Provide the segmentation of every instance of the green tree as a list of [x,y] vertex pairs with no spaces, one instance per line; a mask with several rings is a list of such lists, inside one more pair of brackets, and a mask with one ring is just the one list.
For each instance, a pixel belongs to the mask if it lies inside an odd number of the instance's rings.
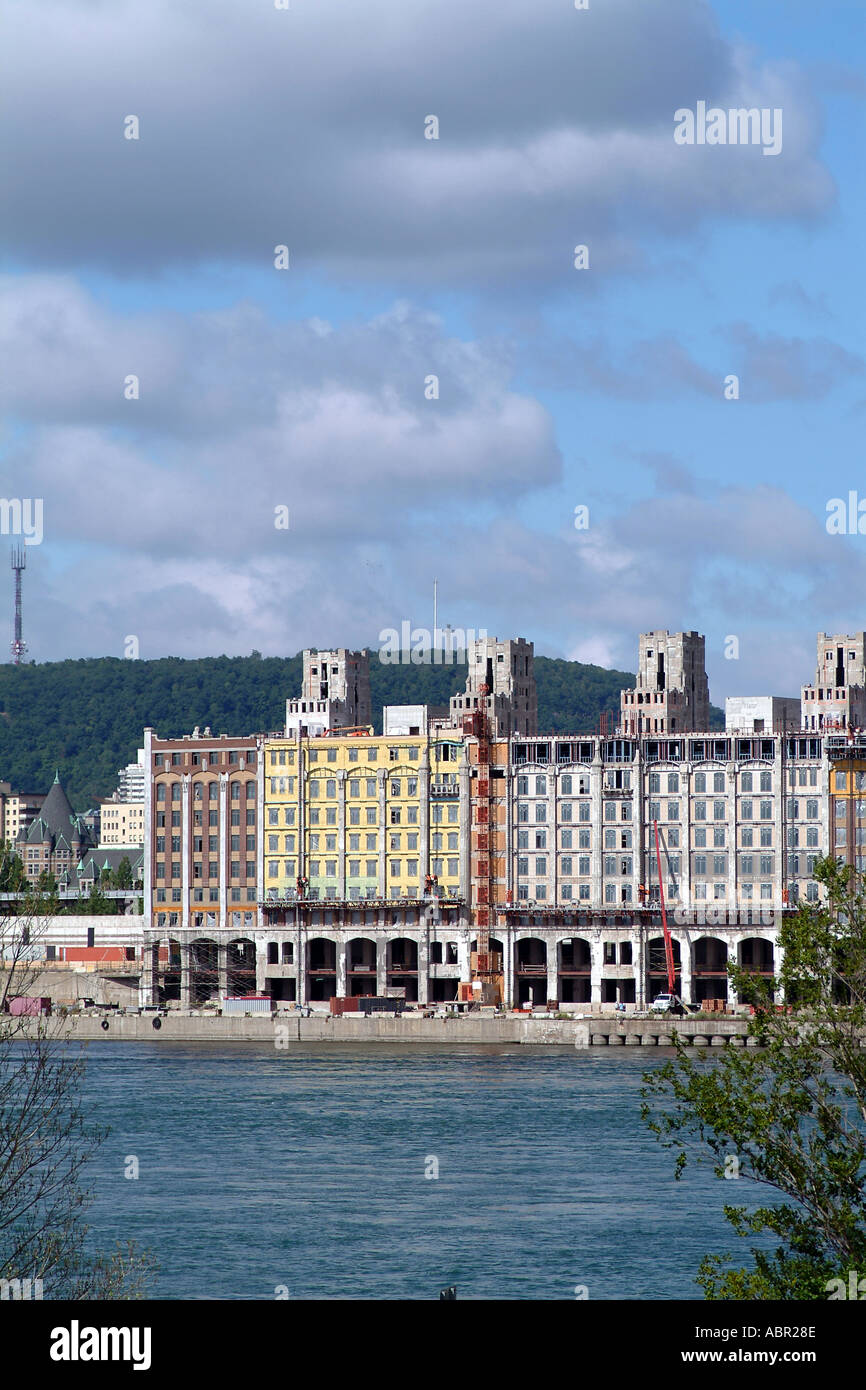
[[29,887],[23,860],[7,842],[3,841],[0,845],[0,892],[18,893],[26,891]]
[[124,855],[117,866],[113,876],[113,885],[116,889],[121,890],[132,887],[133,883],[133,875],[131,863],[128,856]]
[[[866,1028],[866,896],[863,879],[831,858],[817,862],[814,876],[827,890],[824,904],[805,904],[780,929],[783,963],[778,981],[767,982],[731,965],[728,970],[739,993],[755,1002],[749,1029],[759,1049],[728,1048],[710,1063],[703,1053],[696,1061],[676,1039],[676,1058],[644,1075],[643,1118],[665,1146],[676,1150],[676,1177],[681,1177],[690,1155],[713,1163],[715,1174],[752,1181],[773,1200],[753,1208],[728,1203],[723,1211],[738,1237],[759,1236],[759,1244],[750,1248],[752,1265],[731,1268],[732,1254],[706,1255],[696,1277],[707,1299],[828,1299],[834,1278],[846,1282],[851,1271],[866,1274],[866,1050],[861,1044]],[[776,985],[784,991],[785,1007],[772,1002]]]

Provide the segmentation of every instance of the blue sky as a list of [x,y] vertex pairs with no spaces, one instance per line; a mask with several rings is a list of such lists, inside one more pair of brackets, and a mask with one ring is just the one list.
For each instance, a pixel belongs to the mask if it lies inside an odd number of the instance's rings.
[[[826,501],[866,485],[860,462],[866,383],[862,346],[863,10],[857,3],[595,0],[579,14],[559,0],[482,0],[468,12],[457,0],[376,0],[363,11],[336,0],[295,0],[289,13],[229,0],[104,4],[82,0],[33,7],[11,0],[7,25],[5,180],[13,192],[3,264],[5,395],[4,495],[44,497],[46,537],[27,565],[25,631],[34,659],[122,653],[126,635],[138,635],[142,656],[295,651],[304,645],[374,645],[383,627],[429,623],[434,575],[445,621],[534,639],[538,652],[633,667],[638,632],[654,626],[705,631],[713,701],[738,693],[795,693],[813,674],[815,632],[866,628],[864,537],[826,535]],[[784,149],[676,147],[672,113],[696,103],[783,109]],[[273,269],[273,246],[290,245],[291,270]],[[573,269],[572,247],[590,245],[590,270]],[[125,374],[140,376],[140,400],[123,400]],[[274,531],[276,505],[290,506],[290,531]],[[127,114],[139,115],[140,140],[122,139]],[[574,531],[576,504],[590,506],[590,529]],[[440,399],[424,400],[426,374],[440,376]],[[723,399],[727,374],[740,376],[740,399]],[[428,113],[440,119],[439,141],[423,139]],[[739,637],[739,660],[722,656],[729,634]]]

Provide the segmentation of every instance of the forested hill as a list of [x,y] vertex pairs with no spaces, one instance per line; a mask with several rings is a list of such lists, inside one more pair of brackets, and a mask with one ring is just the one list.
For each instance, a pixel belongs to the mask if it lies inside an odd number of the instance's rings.
[[[263,658],[256,653],[245,658],[212,657],[193,660],[170,658],[149,661],[106,658],[0,667],[0,779],[10,782],[15,790],[47,791],[57,768],[74,807],[84,809],[115,790],[118,769],[135,759],[145,725],[151,725],[163,738],[189,734],[195,725],[233,734],[282,730],[287,696],[300,693],[302,658]],[[556,733],[591,733],[597,729],[600,712],[619,710],[619,690],[634,684],[634,675],[569,661],[535,657],[540,731]],[[381,708],[384,704],[443,703],[465,685],[466,666],[382,665],[372,653],[370,662],[373,710],[377,732],[381,730]],[[714,711],[716,728],[722,712]]]

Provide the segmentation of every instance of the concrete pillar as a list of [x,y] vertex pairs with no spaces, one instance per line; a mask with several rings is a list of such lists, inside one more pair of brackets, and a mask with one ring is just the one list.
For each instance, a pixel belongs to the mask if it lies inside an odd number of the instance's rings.
[[470,957],[471,935],[475,928],[470,926],[459,933],[457,945],[458,951],[458,962],[460,970],[460,981],[467,984],[471,979]]
[[228,993],[228,981],[227,977],[228,955],[228,945],[224,942],[218,942],[218,987],[219,997],[221,1001],[227,997]]
[[346,774],[345,769],[338,769],[336,778],[337,782],[337,896],[341,901],[346,898]]
[[[265,752],[263,739],[257,739],[257,788],[256,805],[257,809],[256,832],[256,871],[257,893],[256,928],[263,926],[263,910],[261,905],[265,897],[265,873],[264,866],[265,824],[264,802],[265,798]],[[207,818],[207,808],[203,817]]]
[[297,770],[297,824],[298,840],[297,877],[306,877],[306,785],[307,769],[305,765],[305,752],[299,730],[298,730],[296,748]]
[[336,968],[337,972],[336,985],[337,996],[343,997],[348,993],[347,970],[347,942],[344,935],[342,940],[338,940],[336,948]]
[[376,941],[376,991],[379,996],[384,995],[387,984],[387,958],[388,936],[384,933],[378,933]]
[[427,1004],[429,996],[429,943],[431,926],[428,909],[426,905],[421,908],[417,937],[418,947],[418,1004]]
[[219,773],[219,823],[218,827],[219,841],[219,910],[217,927],[224,930],[227,924],[228,865],[230,860],[230,838],[231,832],[228,793],[228,773]]
[[651,927],[640,925],[632,935],[632,939],[635,979],[635,1000],[637,1009],[645,1008],[647,1001],[646,996],[647,992],[646,985],[648,965],[648,944],[652,931]]
[[190,1008],[191,999],[190,960],[191,948],[188,940],[182,938],[179,942],[180,964],[180,1002],[182,1008]]
[[378,783],[379,819],[379,838],[378,845],[379,851],[378,874],[378,896],[384,899],[387,895],[386,888],[387,882],[386,867],[387,837],[389,829],[387,821],[387,802],[386,798],[387,776],[386,770],[380,768],[377,773]]
[[152,1005],[158,1003],[158,961],[159,941],[149,941],[146,935],[142,953],[142,968],[139,987],[139,1006]]
[[256,993],[264,994],[267,975],[267,940],[257,936],[256,941]]
[[545,1001],[559,999],[558,968],[558,943],[562,938],[551,934],[545,943],[547,950],[547,993]]
[[[547,820],[546,854],[547,872],[545,879],[547,894],[547,900],[550,906],[555,906],[558,900],[558,843],[557,839],[558,823],[558,781],[559,775],[554,761],[548,765],[547,780],[546,810]],[[555,742],[553,748],[555,753]]]
[[681,991],[683,1000],[688,1003],[693,1003],[692,956],[690,941],[687,932],[683,932],[675,939],[679,940],[681,960]]
[[[144,925],[147,930],[153,927],[154,834],[154,825],[153,760],[152,747],[153,731],[151,727],[144,729],[145,803],[144,850],[143,873],[143,895]],[[166,827],[166,834],[170,832]]]
[[601,758],[601,740],[597,738],[594,742],[594,755],[590,770],[592,831],[590,868],[591,872],[591,888],[590,907],[596,909],[604,907],[603,882],[603,774],[604,768]]
[[419,876],[422,893],[426,877],[429,872],[430,856],[429,852],[430,840],[430,783],[429,738],[427,744],[423,747],[419,772]]
[[[692,772],[688,764],[684,762],[681,766],[680,784],[682,789],[681,853],[680,902],[685,909],[691,908],[692,902],[691,869],[691,816]],[[688,747],[684,739],[684,748]]]
[[[784,737],[777,737],[774,741],[773,786],[774,829],[773,840],[774,865],[772,906],[780,909],[783,905],[783,890],[786,879],[787,857],[787,795],[785,784]],[[792,790],[790,794],[795,797],[797,793]],[[767,906],[759,900],[760,907]]]
[[190,925],[189,901],[190,893],[190,868],[191,848],[190,835],[191,815],[190,811],[191,789],[191,774],[183,774],[181,781],[181,886],[182,898],[181,925],[182,929],[188,929]]
[[296,941],[296,1003],[305,1005],[307,998],[307,975],[306,942],[308,933],[303,919],[304,909],[296,908],[297,916]]
[[591,961],[591,1004],[601,1004],[601,984],[603,968],[603,943],[600,932],[590,941]]
[[726,816],[728,865],[727,882],[727,903],[729,910],[736,911],[738,903],[738,807],[737,782],[738,764],[734,760],[727,764],[728,799]]
[[[641,740],[636,740],[637,751],[632,767],[632,808],[631,837],[632,843],[631,860],[632,864],[631,885],[631,904],[634,908],[640,905],[639,885],[650,881],[644,878],[644,865],[643,858],[646,794],[648,787],[643,760],[643,745]],[[661,812],[661,793],[659,793],[660,807]]]
[[503,945],[504,1002],[506,1008],[513,1008],[516,996],[515,973],[515,952],[514,927],[509,925],[504,928]]

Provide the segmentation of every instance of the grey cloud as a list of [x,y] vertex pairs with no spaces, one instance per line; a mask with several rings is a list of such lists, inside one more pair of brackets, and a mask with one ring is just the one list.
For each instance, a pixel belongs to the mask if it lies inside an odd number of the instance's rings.
[[[685,236],[706,217],[814,217],[833,201],[833,183],[817,154],[820,129],[805,76],[790,64],[756,67],[744,51],[721,37],[711,8],[700,0],[672,0],[649,9],[643,0],[612,0],[583,15],[557,0],[440,0],[373,0],[359,7],[323,0],[285,12],[223,0],[149,0],[148,6],[95,5],[68,0],[34,9],[28,0],[11,0],[5,38],[13,59],[6,78],[7,127],[16,129],[3,154],[8,250],[30,266],[89,265],[133,276],[191,262],[239,259],[266,267],[278,242],[290,245],[296,275],[316,269],[440,285],[443,278],[484,284],[560,281],[570,270],[569,248],[577,241],[594,241],[600,263],[612,254],[631,268],[639,244],[654,227]],[[772,161],[749,149],[683,149],[672,142],[673,112],[698,101],[785,106],[784,153]],[[122,120],[132,113],[142,122],[139,141],[123,139]],[[438,142],[423,139],[423,120],[432,113],[442,122]]]

